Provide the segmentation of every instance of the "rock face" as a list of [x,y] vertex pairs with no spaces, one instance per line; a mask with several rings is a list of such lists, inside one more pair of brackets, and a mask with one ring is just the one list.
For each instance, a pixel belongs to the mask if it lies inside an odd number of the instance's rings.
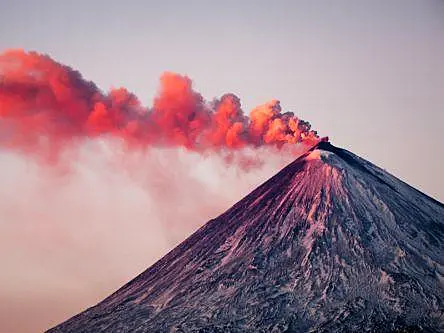
[[53,328],[49,332],[324,332],[389,332],[444,331],[444,205],[409,186],[383,170],[347,151],[337,148],[326,142],[321,142],[310,151],[289,165],[223,214],[209,222],[147,270],[97,305]]

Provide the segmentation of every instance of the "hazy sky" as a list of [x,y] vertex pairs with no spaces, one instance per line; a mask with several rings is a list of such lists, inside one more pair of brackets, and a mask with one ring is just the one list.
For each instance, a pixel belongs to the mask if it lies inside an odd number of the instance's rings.
[[[156,91],[160,74],[167,70],[186,74],[192,78],[196,88],[209,100],[231,91],[239,96],[246,111],[273,98],[279,99],[284,110],[290,110],[309,122],[323,136],[328,135],[333,143],[366,158],[440,201],[444,201],[444,151],[441,137],[444,133],[444,0],[208,1],[126,1],[0,0],[0,49],[21,48],[47,53],[56,60],[71,66],[104,89],[123,86],[134,92],[145,103],[149,105]],[[198,158],[178,156],[172,151],[155,161],[139,160],[129,174],[121,175],[103,167],[103,158],[95,156],[78,163],[88,171],[79,170],[72,180],[49,179],[19,157],[0,152],[0,332],[38,332],[95,303],[145,268],[208,218],[226,208],[274,170],[272,166],[248,176],[224,170],[214,160],[201,162],[214,178],[211,182],[198,182],[189,174]],[[144,173],[154,169],[175,197],[167,204]],[[172,160],[181,165],[177,170],[169,169]],[[187,221],[183,224],[174,224],[177,216]],[[183,189],[195,188],[191,193]]]
[[240,96],[246,110],[271,98],[280,99],[283,106],[309,121],[323,135],[329,135],[334,144],[347,148],[367,158],[441,201],[444,197],[444,155],[440,139],[444,126],[444,0],[300,1],[47,1],[2,1],[0,15],[0,49],[19,47],[44,52],[82,72],[85,77],[95,82],[103,89],[122,85],[135,92],[143,102],[148,103],[154,95],[159,75],[166,70],[176,71],[190,76],[205,97],[212,98],[226,92],[234,92]]

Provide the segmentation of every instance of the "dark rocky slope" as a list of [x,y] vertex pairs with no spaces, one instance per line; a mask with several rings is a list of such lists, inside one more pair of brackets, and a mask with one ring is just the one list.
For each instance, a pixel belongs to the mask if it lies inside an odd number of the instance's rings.
[[321,142],[309,152],[289,165],[223,214],[209,222],[147,270],[100,303],[54,328],[48,332],[315,332],[331,332],[444,331],[444,206],[372,164],[347,151],[335,147],[326,142]]

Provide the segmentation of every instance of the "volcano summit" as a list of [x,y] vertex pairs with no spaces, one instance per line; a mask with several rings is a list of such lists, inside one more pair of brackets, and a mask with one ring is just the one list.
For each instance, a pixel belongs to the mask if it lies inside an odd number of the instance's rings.
[[151,267],[100,303],[50,330],[51,333],[62,332],[341,332],[444,331],[444,205],[420,192],[367,161],[345,150],[337,148],[326,142],[320,142],[308,152],[286,167],[220,216],[210,221]]

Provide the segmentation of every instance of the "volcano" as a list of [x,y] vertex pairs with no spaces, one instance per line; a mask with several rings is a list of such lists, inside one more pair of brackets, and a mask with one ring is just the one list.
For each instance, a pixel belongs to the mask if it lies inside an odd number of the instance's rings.
[[217,218],[211,220],[151,267],[100,303],[48,331],[52,333],[61,332],[357,332],[437,332],[444,330],[444,205],[417,190],[369,162],[343,149],[337,148],[327,142],[320,142]]

